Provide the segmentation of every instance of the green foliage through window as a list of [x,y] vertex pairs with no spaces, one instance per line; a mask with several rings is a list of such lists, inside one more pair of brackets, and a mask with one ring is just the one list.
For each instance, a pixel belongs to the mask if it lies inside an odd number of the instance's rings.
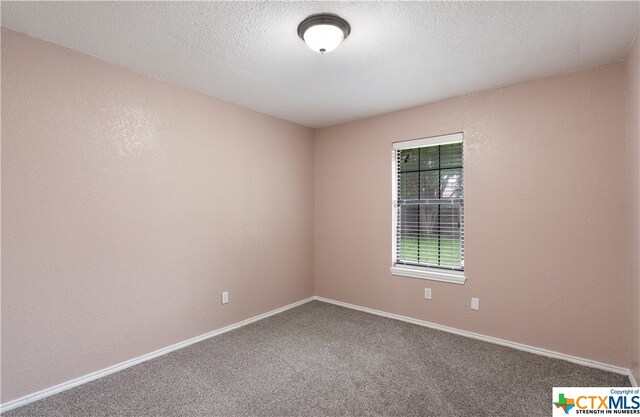
[[463,161],[462,142],[448,144],[396,150],[397,195],[396,258],[398,263],[413,264],[459,270],[464,270],[464,206],[463,183]]

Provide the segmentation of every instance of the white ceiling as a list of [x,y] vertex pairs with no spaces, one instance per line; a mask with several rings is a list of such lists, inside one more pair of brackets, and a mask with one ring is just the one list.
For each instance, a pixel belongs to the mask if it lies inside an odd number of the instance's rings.
[[[475,2],[471,3],[445,2],[1,2],[2,25],[189,88],[265,113],[311,127],[321,127],[533,79],[584,69],[624,58],[638,30],[640,5],[636,2]],[[296,34],[298,23],[309,15],[317,12],[333,12],[348,20],[352,28],[351,36],[337,49],[325,56],[312,52]]]

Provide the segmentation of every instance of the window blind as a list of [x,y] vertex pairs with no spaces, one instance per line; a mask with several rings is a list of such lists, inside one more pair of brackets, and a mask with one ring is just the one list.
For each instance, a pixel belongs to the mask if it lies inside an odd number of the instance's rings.
[[[400,264],[432,267],[460,271],[464,270],[464,210],[463,177],[463,151],[462,134],[445,136],[440,142],[428,139],[394,144],[396,180],[395,211],[395,263]],[[457,142],[451,143],[451,137],[457,138]],[[447,143],[441,143],[448,137]],[[413,142],[415,147],[410,147]]]

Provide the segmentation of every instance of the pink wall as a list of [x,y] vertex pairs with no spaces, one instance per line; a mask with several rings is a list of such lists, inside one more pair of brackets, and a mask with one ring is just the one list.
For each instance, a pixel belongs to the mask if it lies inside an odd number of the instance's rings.
[[[616,63],[589,70],[527,83],[318,130],[315,143],[315,289],[317,295],[628,368],[629,360],[628,334],[630,322],[627,272],[625,267],[627,226],[624,172],[625,150],[625,64]],[[467,284],[459,285],[391,275],[391,174],[392,142],[461,131],[465,134],[465,194],[466,222],[465,261]],[[480,311],[470,311],[470,297],[480,297]],[[423,287],[433,288],[433,300],[423,298]]]
[[636,379],[640,384],[640,117],[640,41],[637,36],[635,42],[626,60],[626,81],[627,89],[626,93],[627,107],[627,148],[626,152],[629,177],[629,192],[630,196],[629,223],[628,263],[631,286],[629,293],[632,297],[631,306],[631,352],[630,367]]
[[[313,295],[313,171],[313,131],[190,91],[3,28],[2,45],[2,403]],[[220,305],[220,291],[230,290],[231,303]]]

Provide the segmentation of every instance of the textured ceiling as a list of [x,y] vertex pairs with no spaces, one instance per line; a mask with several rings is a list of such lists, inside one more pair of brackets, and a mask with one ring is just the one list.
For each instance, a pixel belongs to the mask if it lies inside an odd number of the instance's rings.
[[[524,81],[591,67],[624,58],[638,29],[638,2],[512,2],[476,2],[472,3],[442,2],[1,2],[2,26],[83,52],[225,100],[310,127],[321,127]],[[347,19],[352,27],[352,34],[338,49],[324,56],[313,52],[296,35],[297,24],[307,16],[319,12],[334,12]]]

